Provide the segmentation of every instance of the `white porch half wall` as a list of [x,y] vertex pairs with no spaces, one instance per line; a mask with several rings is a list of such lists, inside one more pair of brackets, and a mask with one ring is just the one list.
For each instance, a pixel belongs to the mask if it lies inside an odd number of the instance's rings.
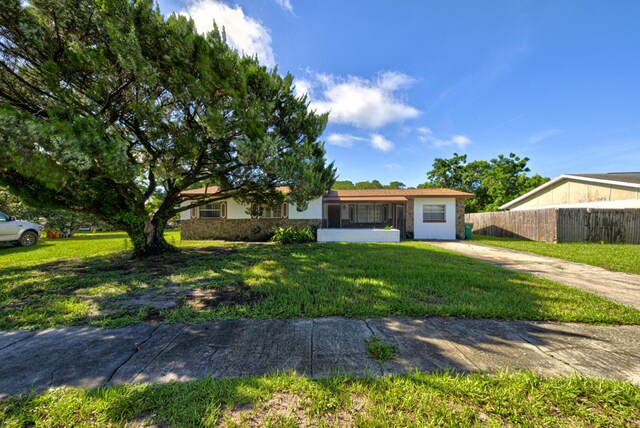
[[[456,240],[456,204],[455,199],[449,198],[414,198],[414,239],[447,240]],[[445,205],[445,222],[423,222],[423,205]]]
[[317,230],[317,241],[320,242],[400,242],[400,231],[397,229],[371,229],[361,228],[363,229],[349,228],[322,228]]

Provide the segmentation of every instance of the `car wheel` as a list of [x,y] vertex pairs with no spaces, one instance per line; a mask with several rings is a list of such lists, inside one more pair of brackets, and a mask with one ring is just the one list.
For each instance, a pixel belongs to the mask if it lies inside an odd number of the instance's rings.
[[38,237],[38,236],[35,232],[31,231],[25,231],[21,236],[18,242],[18,245],[22,247],[26,247],[31,246],[37,243]]

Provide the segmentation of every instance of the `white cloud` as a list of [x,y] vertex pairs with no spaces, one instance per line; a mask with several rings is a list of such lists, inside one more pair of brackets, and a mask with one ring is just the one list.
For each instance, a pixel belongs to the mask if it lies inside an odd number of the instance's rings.
[[290,0],[275,0],[278,5],[287,11],[291,13],[293,13],[293,8]]
[[402,169],[402,167],[400,164],[392,163],[388,163],[390,164],[385,164],[385,168],[389,171],[394,171]]
[[376,79],[368,79],[356,76],[338,77],[328,74],[313,74],[315,81],[304,88],[308,90],[313,90],[319,87],[318,94],[311,92],[311,108],[320,112],[330,112],[329,120],[334,123],[349,124],[359,128],[376,129],[397,122],[416,117],[420,114],[419,110],[405,103],[397,94],[401,89],[409,87],[414,81],[410,76],[396,72],[385,72],[378,75]]
[[433,135],[432,130],[426,127],[419,127],[421,128],[417,128],[418,135],[418,139],[423,142],[431,142],[433,139]]
[[271,45],[271,37],[267,28],[259,21],[246,15],[240,6],[233,7],[216,0],[197,0],[187,4],[187,9],[179,13],[190,16],[194,21],[198,30],[204,33],[212,30],[214,19],[220,30],[224,27],[229,45],[247,55],[257,55],[261,63],[269,67],[276,66],[275,57]]
[[352,147],[355,142],[366,141],[368,139],[361,137],[357,137],[350,134],[343,134],[331,133],[327,138],[327,142],[332,145],[348,148]]
[[294,94],[299,97],[310,93],[311,89],[312,83],[306,80],[301,79],[301,80],[296,79],[294,82]]
[[373,149],[381,151],[390,151],[394,146],[394,144],[383,136],[379,134],[371,134],[368,138],[356,136],[349,134],[344,134],[332,133],[327,138],[327,142],[332,145],[347,148],[353,147],[354,143],[361,142],[367,142]]
[[532,135],[528,138],[528,143],[532,145],[536,144],[556,136],[562,133],[563,131],[559,129],[549,129],[536,133]]
[[450,146],[457,146],[460,150],[464,150],[466,146],[472,143],[472,142],[467,136],[463,135],[455,135],[449,139],[439,139],[435,137],[431,129],[424,127],[420,127],[422,128],[417,128],[418,140],[422,142],[430,144],[433,148],[440,148]]
[[394,144],[379,134],[372,134],[370,143],[374,149],[381,151],[389,151],[394,148]]

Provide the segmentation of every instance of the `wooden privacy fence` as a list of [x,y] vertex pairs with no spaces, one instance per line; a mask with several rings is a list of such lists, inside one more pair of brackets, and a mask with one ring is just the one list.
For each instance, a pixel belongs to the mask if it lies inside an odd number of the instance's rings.
[[546,209],[465,214],[465,222],[473,224],[473,232],[482,235],[501,237],[515,237],[537,241],[552,242],[590,242],[627,243],[640,244],[640,209],[598,209],[576,208],[560,208],[556,209]]

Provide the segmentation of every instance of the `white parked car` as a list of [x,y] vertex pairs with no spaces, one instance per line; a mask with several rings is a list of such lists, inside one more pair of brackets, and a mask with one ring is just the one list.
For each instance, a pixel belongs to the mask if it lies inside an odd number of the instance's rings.
[[0,243],[14,243],[19,246],[31,246],[37,243],[42,227],[35,223],[17,220],[15,218],[0,212]]

